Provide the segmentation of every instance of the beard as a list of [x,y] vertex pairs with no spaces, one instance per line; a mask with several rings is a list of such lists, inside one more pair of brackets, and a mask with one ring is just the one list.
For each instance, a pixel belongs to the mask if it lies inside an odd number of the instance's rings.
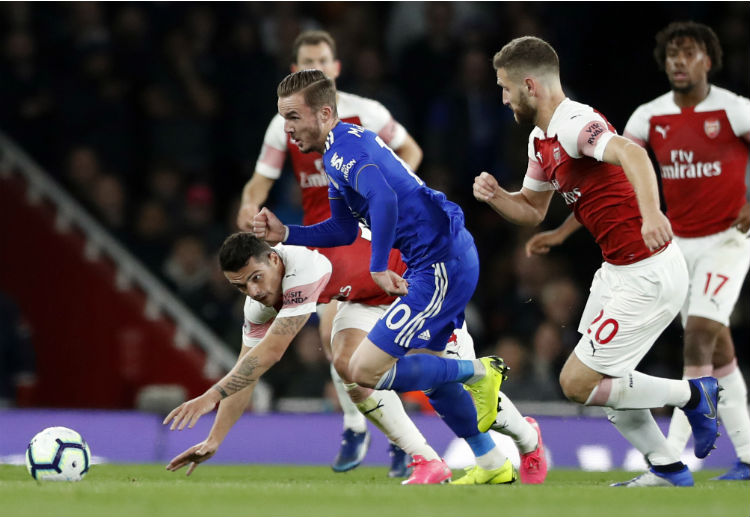
[[689,83],[682,85],[677,85],[670,79],[670,83],[671,89],[675,92],[682,94],[686,94],[691,92],[697,85],[694,83]]
[[516,121],[519,125],[526,126],[534,125],[536,117],[536,110],[531,106],[527,97],[521,94],[517,107],[514,111],[514,116]]
[[322,132],[320,128],[315,126],[312,126],[304,130],[303,134],[306,145],[305,147],[299,147],[300,152],[305,153],[317,152],[322,153],[322,151],[316,147],[318,144]]

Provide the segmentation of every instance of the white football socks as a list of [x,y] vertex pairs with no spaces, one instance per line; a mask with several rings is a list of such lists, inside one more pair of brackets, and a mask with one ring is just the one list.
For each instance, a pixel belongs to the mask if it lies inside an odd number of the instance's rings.
[[367,428],[366,423],[366,419],[351,400],[343,381],[331,363],[330,368],[331,376],[340,405],[344,414],[343,423],[344,429],[350,429],[358,433],[364,432]]
[[636,371],[632,371],[622,377],[602,379],[589,396],[586,405],[610,407],[616,409],[647,409],[668,406],[682,407],[689,401],[691,393],[689,383],[685,380],[676,380],[650,376]]
[[723,367],[715,372],[719,385],[723,389],[720,393],[717,411],[719,418],[732,442],[739,460],[745,463],[750,463],[750,417],[748,413],[747,386],[735,359],[728,367]]
[[669,444],[656,423],[649,409],[621,410],[604,407],[605,412],[609,420],[628,441],[640,452],[645,456],[652,465],[667,465],[680,461],[680,453]]
[[491,429],[512,438],[518,449],[521,454],[526,454],[535,450],[538,444],[538,436],[536,430],[526,421],[508,396],[501,391],[498,415],[495,422],[491,427]]
[[439,456],[433,448],[428,445],[425,438],[404,410],[401,400],[396,392],[388,390],[374,390],[365,400],[356,404],[359,411],[385,434],[387,438],[411,456],[420,455],[429,460],[439,459]]

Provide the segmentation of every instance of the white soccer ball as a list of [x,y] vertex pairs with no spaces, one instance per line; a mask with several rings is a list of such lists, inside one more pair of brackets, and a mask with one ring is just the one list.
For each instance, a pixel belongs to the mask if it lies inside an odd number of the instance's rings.
[[37,434],[31,439],[26,452],[26,466],[33,478],[39,481],[80,481],[89,470],[91,454],[88,445],[79,433],[66,427],[48,427]]

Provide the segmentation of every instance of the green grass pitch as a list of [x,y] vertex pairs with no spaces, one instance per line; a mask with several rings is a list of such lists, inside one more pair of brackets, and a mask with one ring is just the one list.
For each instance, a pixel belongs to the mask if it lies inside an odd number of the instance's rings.
[[200,516],[352,516],[356,517],[419,516],[592,516],[725,517],[750,515],[750,482],[710,482],[717,471],[701,471],[695,474],[695,488],[610,488],[608,483],[628,479],[634,474],[617,471],[600,473],[553,469],[544,485],[454,486],[400,486],[399,480],[386,478],[384,467],[362,467],[345,474],[334,474],[328,467],[276,466],[201,465],[188,479],[182,472],[169,473],[160,465],[95,465],[83,481],[76,483],[37,483],[27,473],[25,467],[0,465],[0,516]]

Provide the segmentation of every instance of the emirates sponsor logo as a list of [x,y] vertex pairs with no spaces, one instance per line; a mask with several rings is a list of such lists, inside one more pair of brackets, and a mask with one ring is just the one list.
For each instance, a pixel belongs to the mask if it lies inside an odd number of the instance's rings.
[[720,132],[721,126],[720,122],[717,118],[712,118],[704,121],[704,131],[707,136],[712,139],[716,138]]
[[301,188],[326,187],[328,184],[328,179],[326,175],[320,173],[312,174],[308,174],[304,172],[300,172],[300,184]]
[[666,164],[660,164],[662,178],[670,180],[683,179],[691,179],[717,176],[721,174],[722,168],[720,161],[708,162],[694,162],[694,152],[680,149],[670,151],[670,163]]

